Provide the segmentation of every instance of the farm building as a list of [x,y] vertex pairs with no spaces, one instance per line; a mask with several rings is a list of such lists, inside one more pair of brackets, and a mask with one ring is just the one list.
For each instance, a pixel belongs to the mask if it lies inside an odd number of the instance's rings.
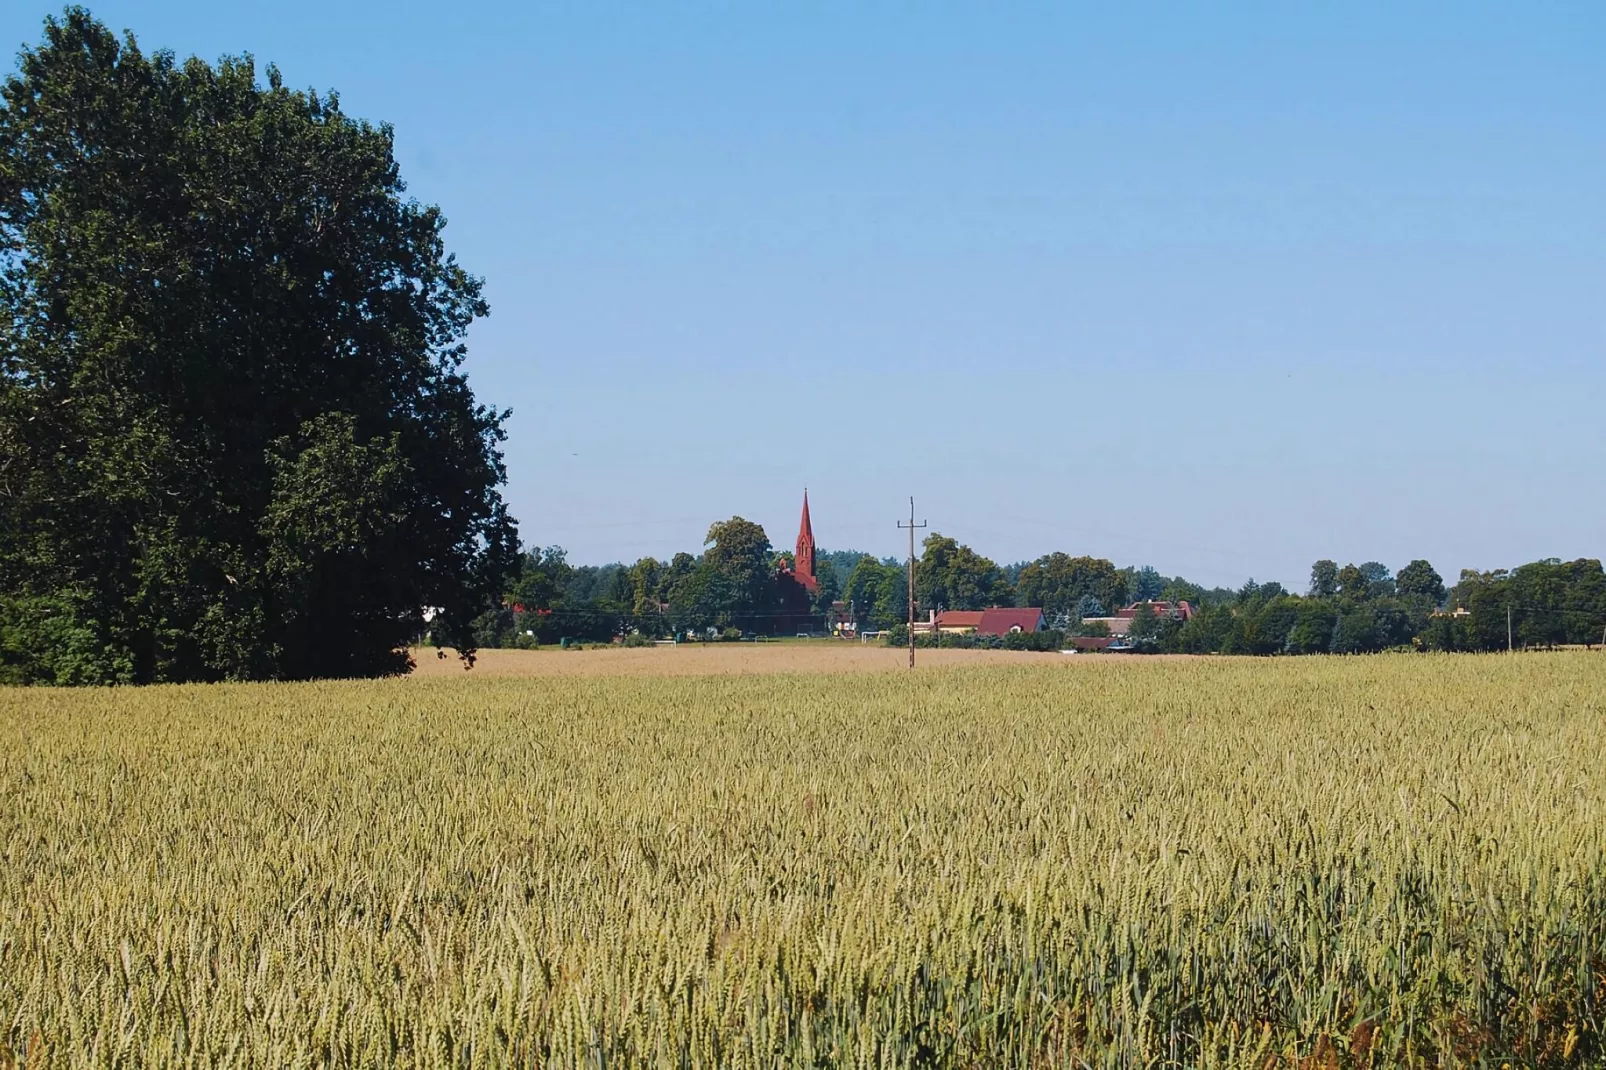
[[937,630],[944,634],[974,634],[978,628],[984,615],[984,611],[946,610],[935,614],[934,624]]
[[1122,637],[1128,634],[1133,619],[1141,606],[1147,605],[1158,619],[1169,618],[1184,623],[1192,617],[1194,610],[1189,601],[1183,600],[1177,602],[1151,600],[1144,602],[1135,602],[1118,610],[1114,616],[1084,618],[1083,624],[1102,623],[1107,627],[1110,637]]
[[1010,608],[994,607],[983,611],[975,630],[978,635],[1000,636],[1018,632],[1038,632],[1044,629],[1044,617],[1041,608]]

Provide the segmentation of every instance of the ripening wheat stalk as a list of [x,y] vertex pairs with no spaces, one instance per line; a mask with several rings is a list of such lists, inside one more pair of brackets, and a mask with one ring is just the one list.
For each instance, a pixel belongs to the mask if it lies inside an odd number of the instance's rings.
[[1092,658],[1077,666],[945,668],[906,674],[514,679],[444,678],[376,683],[0,692],[0,1066],[1209,1066],[1586,1065],[1600,1062],[1606,998],[1606,656],[1568,655],[1162,662]]

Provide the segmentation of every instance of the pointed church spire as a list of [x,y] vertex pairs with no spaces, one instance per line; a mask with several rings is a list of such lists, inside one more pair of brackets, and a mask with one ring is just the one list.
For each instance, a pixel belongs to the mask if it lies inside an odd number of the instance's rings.
[[814,535],[812,529],[807,490],[805,486],[800,528],[795,549],[794,575],[811,592],[817,589]]

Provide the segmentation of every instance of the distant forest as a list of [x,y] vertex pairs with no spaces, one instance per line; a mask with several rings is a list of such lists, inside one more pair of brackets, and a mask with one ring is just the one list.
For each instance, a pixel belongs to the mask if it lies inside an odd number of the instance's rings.
[[[1340,565],[1332,559],[1314,562],[1306,592],[1290,592],[1278,583],[1249,581],[1238,589],[1206,586],[1144,566],[1119,567],[1109,560],[1060,552],[1005,566],[938,532],[926,537],[915,567],[916,613],[1006,606],[1041,607],[1051,634],[1036,645],[1047,647],[1065,635],[1097,633],[1082,623],[1138,601],[1190,602],[1189,619],[1163,612],[1141,614],[1129,638],[1139,652],[1256,654],[1362,653],[1396,649],[1469,651],[1593,644],[1606,640],[1606,575],[1599,560],[1541,560],[1507,570],[1462,570],[1452,586],[1425,560],[1410,561],[1396,573],[1377,561]],[[761,526],[736,516],[712,526],[702,553],[679,552],[666,562],[648,556],[632,564],[570,565],[562,548],[529,549],[503,602],[475,622],[475,637],[481,647],[527,647],[569,639],[602,642],[617,637],[785,635],[797,613],[785,601],[797,588],[783,573],[793,554],[773,547]],[[869,628],[900,631],[908,615],[906,562],[847,550],[817,552],[818,589],[807,607],[821,625],[838,615]]]

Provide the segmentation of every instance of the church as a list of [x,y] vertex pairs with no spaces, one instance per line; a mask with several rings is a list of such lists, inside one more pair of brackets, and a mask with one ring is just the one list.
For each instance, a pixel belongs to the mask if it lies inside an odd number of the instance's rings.
[[794,562],[790,568],[782,566],[777,576],[778,600],[779,609],[774,634],[818,633],[824,631],[824,616],[814,611],[814,601],[819,589],[816,571],[816,545],[812,528],[807,490],[805,488],[800,524],[794,551]]

